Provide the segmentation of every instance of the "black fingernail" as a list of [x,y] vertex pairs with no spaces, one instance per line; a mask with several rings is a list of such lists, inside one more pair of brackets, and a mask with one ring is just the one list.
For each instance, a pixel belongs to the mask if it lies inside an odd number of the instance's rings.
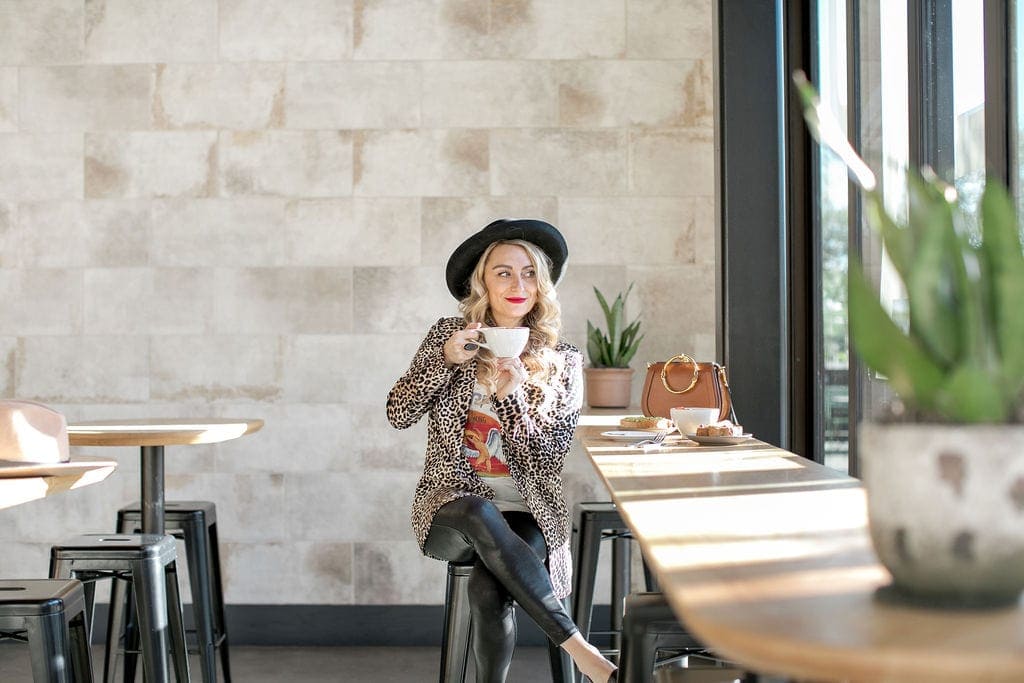
[[471,342],[464,344],[463,348],[468,351],[474,351],[478,349],[479,348],[477,344]]

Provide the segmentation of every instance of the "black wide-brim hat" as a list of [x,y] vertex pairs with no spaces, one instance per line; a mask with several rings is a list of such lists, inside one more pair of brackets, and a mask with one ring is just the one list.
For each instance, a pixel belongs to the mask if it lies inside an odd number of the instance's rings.
[[567,245],[563,236],[554,226],[544,221],[535,219],[500,219],[488,225],[467,239],[455,249],[448,261],[446,269],[446,280],[448,288],[454,297],[460,301],[468,296],[471,290],[469,280],[481,256],[490,244],[504,240],[521,240],[529,242],[540,248],[551,260],[551,280],[557,284],[562,275],[568,254]]

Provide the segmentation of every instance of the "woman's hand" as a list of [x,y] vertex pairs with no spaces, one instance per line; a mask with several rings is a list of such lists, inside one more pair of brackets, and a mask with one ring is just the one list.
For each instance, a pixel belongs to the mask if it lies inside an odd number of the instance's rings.
[[[466,328],[454,332],[443,345],[443,353],[446,364],[450,367],[454,365],[460,365],[475,357],[478,353],[479,347],[472,343],[480,336],[476,330],[483,326],[481,322],[470,323]],[[470,349],[465,348],[467,344],[470,344]]]
[[497,389],[495,394],[498,399],[503,399],[512,393],[528,379],[528,373],[521,359],[517,358],[498,358],[496,364],[498,375],[496,383]]

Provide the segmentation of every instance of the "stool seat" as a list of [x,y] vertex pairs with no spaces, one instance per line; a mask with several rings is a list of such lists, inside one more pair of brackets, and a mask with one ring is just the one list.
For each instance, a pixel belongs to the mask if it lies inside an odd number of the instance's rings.
[[[130,581],[134,589],[136,606],[139,616],[139,626],[145,678],[152,683],[169,682],[168,639],[172,647],[176,677],[179,682],[189,680],[187,655],[176,566],[175,540],[170,535],[85,534],[51,547],[50,578],[76,578],[84,583],[87,619],[90,633],[94,608],[95,581],[104,578],[115,578]],[[105,667],[104,677],[106,681],[113,681],[113,670]],[[108,634],[108,642],[118,635]]]
[[92,683],[92,665],[83,584],[76,580],[28,579],[24,580],[0,580],[0,637],[16,637],[28,640],[29,648],[34,682]]
[[[469,604],[468,581],[476,560],[460,562],[448,562],[447,573],[439,682],[444,683],[464,683],[466,674],[472,624],[472,615]],[[548,642],[548,648],[553,683],[569,683],[572,669],[570,656],[555,644]]]
[[[188,564],[197,647],[204,683],[217,683],[215,650],[219,649],[224,683],[231,682],[230,660],[217,527],[216,504],[210,501],[194,500],[165,502],[165,528],[168,533],[184,541],[185,557]],[[119,509],[117,519],[117,528],[120,533],[141,531],[141,504],[137,501]],[[118,632],[123,619],[126,591],[120,590],[112,595],[109,624],[111,632]],[[115,656],[113,649],[108,647],[106,658],[112,662]],[[135,655],[125,654],[129,659]]]

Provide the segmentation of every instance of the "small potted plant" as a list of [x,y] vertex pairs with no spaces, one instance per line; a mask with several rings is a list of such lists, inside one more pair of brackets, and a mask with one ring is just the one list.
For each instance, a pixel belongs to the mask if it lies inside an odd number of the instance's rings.
[[1010,197],[1000,183],[990,178],[981,199],[976,231],[970,230],[956,192],[926,169],[908,175],[909,217],[904,226],[885,211],[881,190],[870,170],[848,142],[840,126],[821,108],[814,90],[799,73],[794,77],[804,104],[805,119],[818,141],[838,154],[861,189],[869,218],[906,290],[910,324],[900,325],[889,316],[860,264],[852,259],[849,271],[849,322],[854,349],[867,367],[883,376],[900,400],[886,416],[861,423],[859,451],[868,503],[869,527],[876,552],[893,577],[893,592],[919,599],[925,604],[978,606],[1016,604],[1024,587],[1024,382],[1024,253]]
[[630,284],[625,293],[619,293],[610,306],[600,290],[593,288],[604,315],[607,333],[587,320],[587,351],[591,366],[585,369],[587,403],[592,407],[624,408],[630,406],[633,371],[628,365],[636,353],[643,335],[639,334],[640,322],[637,318],[625,325],[625,304],[634,284]]

